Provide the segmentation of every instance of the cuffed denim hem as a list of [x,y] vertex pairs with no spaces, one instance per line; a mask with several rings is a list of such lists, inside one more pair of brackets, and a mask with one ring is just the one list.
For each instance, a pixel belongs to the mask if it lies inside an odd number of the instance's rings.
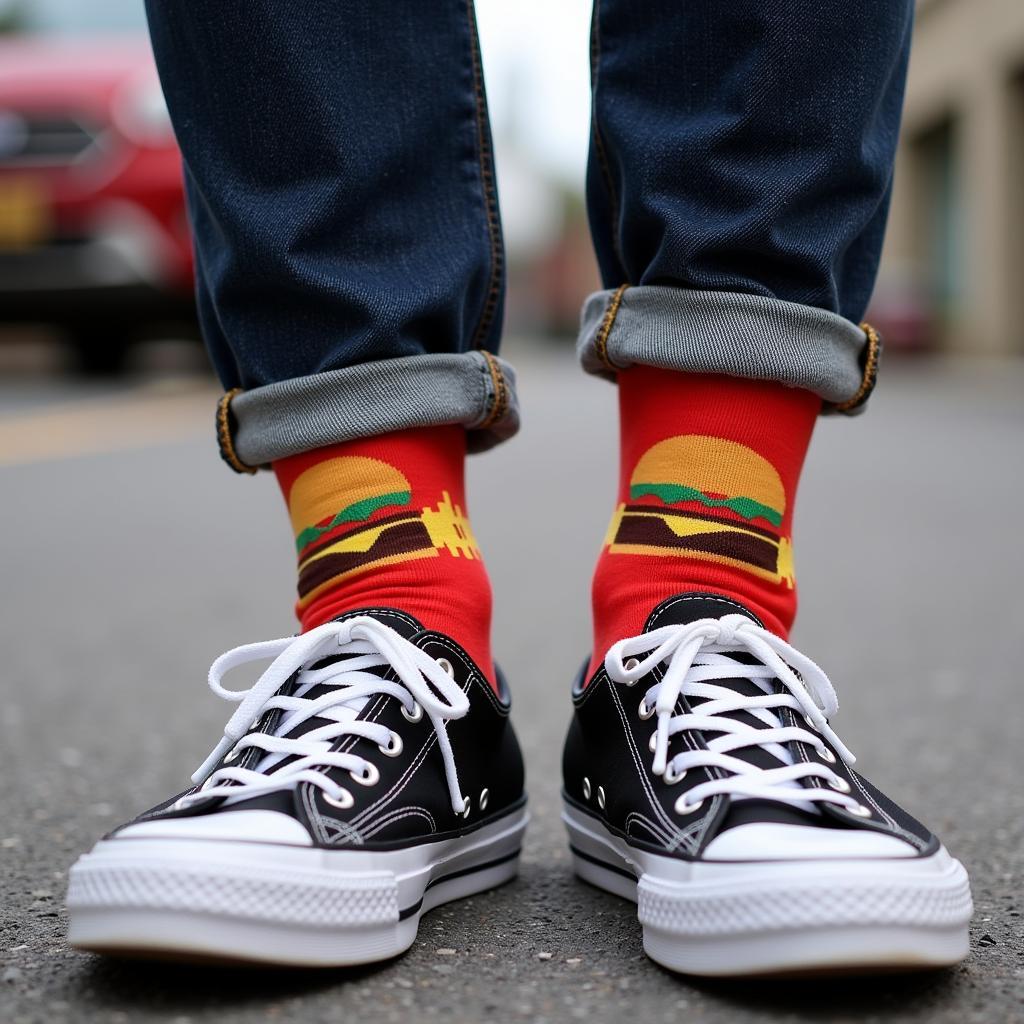
[[433,354],[383,360],[279,382],[246,391],[237,389],[222,396],[217,412],[217,435],[222,457],[235,471],[252,473],[278,459],[341,442],[414,427],[460,424],[466,427],[469,451],[483,451],[516,434],[520,422],[514,371],[506,362],[484,350],[460,354]]
[[690,372],[711,373],[773,381],[814,392],[824,400],[824,411],[854,413],[862,409],[875,385],[881,345],[877,332],[866,323],[860,327],[829,311],[776,299],[736,293],[679,289],[662,286],[625,286],[589,295],[582,309],[578,353],[584,370],[613,380],[617,371],[638,364]]

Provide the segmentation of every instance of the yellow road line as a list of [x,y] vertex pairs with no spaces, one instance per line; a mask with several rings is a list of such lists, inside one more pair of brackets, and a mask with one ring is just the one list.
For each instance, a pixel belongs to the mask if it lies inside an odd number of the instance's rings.
[[156,389],[55,405],[0,417],[0,467],[12,466],[133,449],[209,435],[213,444],[213,421],[217,392],[212,389],[203,388],[181,392],[172,392]]

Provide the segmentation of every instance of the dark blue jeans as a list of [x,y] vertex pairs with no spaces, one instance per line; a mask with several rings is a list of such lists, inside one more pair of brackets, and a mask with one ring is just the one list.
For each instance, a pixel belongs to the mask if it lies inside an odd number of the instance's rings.
[[[501,225],[472,0],[391,5],[374,0],[331,0],[299,5],[260,0],[146,0],[158,66],[184,156],[195,235],[200,315],[213,362],[232,398],[221,405],[221,438],[231,462],[252,465],[335,441],[414,425],[460,422],[469,427],[472,447],[486,447],[514,432],[518,419],[513,373],[498,352],[504,282]],[[831,408],[851,409],[866,398],[876,361],[876,340],[857,325],[872,290],[884,228],[911,28],[912,0],[774,0],[595,0],[591,46],[594,96],[587,206],[605,290],[589,298],[583,312],[579,351],[585,368],[609,376],[633,362],[770,379],[815,390]]]

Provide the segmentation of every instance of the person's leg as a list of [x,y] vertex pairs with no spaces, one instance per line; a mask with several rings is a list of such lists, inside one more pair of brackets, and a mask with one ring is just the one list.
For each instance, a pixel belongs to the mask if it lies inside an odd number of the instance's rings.
[[594,123],[588,194],[592,229],[605,287],[585,305],[579,350],[586,369],[619,382],[621,490],[593,579],[595,649],[573,692],[576,711],[564,752],[566,815],[578,874],[638,902],[646,950],[667,967],[704,974],[953,963],[965,956],[970,899],[965,873],[925,829],[862,780],[828,721],[836,696],[821,670],[785,642],[796,608],[790,529],[800,470],[819,410],[850,412],[862,406],[874,383],[879,345],[872,329],[858,326],[875,276],[885,219],[911,26],[912,3],[875,0],[860,4],[740,3],[596,0],[593,33]]
[[[339,965],[386,959],[412,945],[420,916],[439,903],[496,885],[514,876],[525,821],[522,759],[508,719],[509,695],[489,656],[490,589],[465,512],[463,465],[466,450],[487,448],[516,431],[514,378],[496,354],[503,292],[502,245],[472,1],[393,7],[369,0],[293,6],[261,0],[148,0],[155,52],[186,167],[197,254],[199,305],[206,339],[227,393],[218,407],[218,438],[225,461],[241,473],[272,465],[287,501],[298,560],[300,635],[236,649],[216,660],[209,677],[215,693],[241,703],[190,789],[117,832],[74,866],[69,891],[72,942],[83,948],[311,965]],[[274,658],[250,692],[230,694],[219,681],[236,664]]]
[[[623,444],[619,509],[595,578],[595,658],[600,658],[614,636],[637,630],[651,605],[660,579],[664,595],[696,582],[745,601],[785,636],[797,609],[789,534],[796,484],[817,409],[861,407],[874,377],[877,352],[858,322],[864,313],[877,267],[888,203],[910,34],[912,4],[877,1],[864,6],[737,3],[636,6],[609,0],[596,0],[593,28],[593,129],[588,181],[588,211],[605,288],[587,301],[579,346],[585,369],[619,379]],[[677,479],[634,479],[645,451],[678,435],[700,454],[685,459]],[[732,444],[751,449],[745,469],[728,455]],[[657,518],[666,505],[690,517]],[[677,486],[665,502],[652,485]],[[733,382],[735,377],[766,382],[759,387]]]
[[[299,614],[306,630],[349,608],[382,603],[402,588],[408,611],[464,640],[489,673],[490,586],[471,536],[461,545],[446,544],[421,521],[455,495],[450,527],[457,530],[466,510],[462,489],[463,432],[476,449],[508,436],[517,424],[511,372],[496,358],[504,287],[502,239],[472,4],[417,5],[398,18],[378,4],[346,2],[297,13],[276,3],[201,2],[186,9],[172,0],[149,0],[155,54],[184,158],[196,244],[198,297],[204,335],[227,394],[220,410],[221,452],[235,469],[274,464],[287,499],[301,474],[303,502],[288,502],[299,544]],[[366,461],[364,439],[373,437],[374,460]],[[415,444],[395,432],[415,428]]]

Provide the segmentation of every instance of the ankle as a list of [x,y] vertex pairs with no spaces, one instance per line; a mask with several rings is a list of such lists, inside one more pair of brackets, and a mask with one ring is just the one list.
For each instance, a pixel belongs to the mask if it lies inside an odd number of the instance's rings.
[[615,640],[642,631],[648,612],[667,596],[686,591],[704,591],[735,599],[760,617],[768,629],[786,637],[797,611],[791,529],[798,479],[821,401],[813,394],[770,382],[633,367],[619,374],[621,443],[620,483],[617,504],[593,578],[594,667]]
[[298,556],[298,601],[295,609],[304,632],[349,610],[378,607],[397,608],[418,619],[426,628],[446,633],[461,644],[483,672],[493,679],[490,641],[491,587],[465,511],[464,477],[465,433],[460,426],[447,426],[409,430],[340,444],[279,461],[273,466],[289,508]]

